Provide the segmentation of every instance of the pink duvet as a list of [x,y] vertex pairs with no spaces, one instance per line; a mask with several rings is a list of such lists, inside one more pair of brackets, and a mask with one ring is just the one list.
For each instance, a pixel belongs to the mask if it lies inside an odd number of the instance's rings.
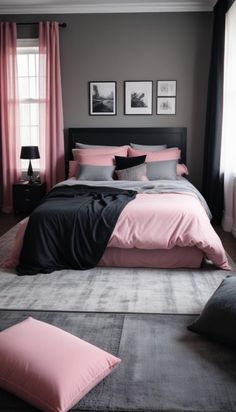
[[220,239],[214,230],[204,209],[195,195],[188,193],[164,193],[162,194],[138,194],[134,200],[127,205],[120,216],[109,242],[109,247],[148,249],[171,249],[176,246],[183,247],[191,247],[195,246],[199,249],[217,266],[222,269],[230,270],[226,255]]
[[[230,270],[226,255],[220,239],[214,230],[204,209],[195,195],[190,193],[164,193],[160,194],[137,194],[136,198],[127,205],[121,214],[107,246],[112,248],[152,250],[157,249],[171,249],[175,247],[196,247],[202,251],[206,257],[210,259],[215,265],[224,270]],[[27,218],[21,224],[16,237],[16,242],[10,259],[5,263],[5,267],[12,267],[17,264],[22,245],[25,228],[27,224]]]

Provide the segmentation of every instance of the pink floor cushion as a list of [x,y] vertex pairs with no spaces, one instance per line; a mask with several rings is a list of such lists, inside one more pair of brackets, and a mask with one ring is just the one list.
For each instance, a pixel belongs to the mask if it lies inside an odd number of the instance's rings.
[[25,400],[43,411],[58,412],[65,412],[71,408],[86,394],[105,377],[120,363],[120,359],[73,335],[53,326],[30,317],[22,322],[0,332],[0,386]]

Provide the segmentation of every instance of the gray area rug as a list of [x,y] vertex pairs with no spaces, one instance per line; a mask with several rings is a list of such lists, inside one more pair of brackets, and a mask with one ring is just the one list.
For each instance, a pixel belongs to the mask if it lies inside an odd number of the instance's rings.
[[[204,268],[191,270],[187,269],[163,269],[137,268],[133,269],[123,268],[95,268],[91,270],[84,271],[66,270],[54,272],[50,274],[41,274],[29,277],[18,277],[14,271],[0,271],[0,308],[74,311],[144,313],[163,313],[196,314],[200,313],[208,299],[227,275],[234,275],[236,271],[235,264],[229,259],[234,272],[228,272],[217,269],[211,264],[206,264]],[[17,227],[15,227],[0,238],[0,261],[7,257],[12,246]]]
[[[76,411],[83,411],[162,412],[225,412],[236,411],[236,352],[222,345],[216,344],[188,331],[185,327],[193,321],[194,316],[186,315],[114,314],[74,313],[15,311],[0,311],[0,330],[8,327],[30,316],[48,322],[76,335],[114,354],[122,359],[120,366],[89,393],[72,409]],[[37,410],[4,391],[0,391],[0,411],[8,412],[35,411]]]

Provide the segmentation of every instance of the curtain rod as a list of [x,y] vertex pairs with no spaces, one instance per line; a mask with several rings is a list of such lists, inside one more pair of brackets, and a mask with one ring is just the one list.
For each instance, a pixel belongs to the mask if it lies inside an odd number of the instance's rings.
[[[35,25],[39,23],[37,22],[27,22],[23,23],[25,22],[20,22],[15,24],[20,25]],[[59,27],[64,28],[68,27],[67,26],[67,23],[59,23]]]

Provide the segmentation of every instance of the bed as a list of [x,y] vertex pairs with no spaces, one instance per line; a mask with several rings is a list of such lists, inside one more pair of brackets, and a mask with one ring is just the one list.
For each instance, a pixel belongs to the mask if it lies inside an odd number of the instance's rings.
[[[133,191],[138,194],[128,202],[121,212],[115,226],[109,236],[109,240],[106,247],[96,265],[104,266],[176,268],[180,267],[193,268],[200,267],[204,258],[208,258],[218,267],[226,270],[230,269],[224,249],[218,236],[210,224],[210,213],[206,204],[200,193],[185,178],[180,177],[174,181],[163,180],[130,182],[131,181],[100,181],[82,180],[78,181],[74,176],[58,184],[56,189],[74,187],[79,184],[94,191],[113,187],[114,190],[122,190],[129,194]],[[126,145],[130,143],[150,145],[166,145],[168,149],[176,147],[181,151],[180,164],[186,164],[186,128],[71,128],[66,139],[66,175],[68,175],[70,163],[74,160],[72,152],[78,142],[85,144],[116,146]],[[8,265],[16,265],[22,245],[26,225],[24,221],[18,233],[15,247]],[[31,246],[32,235],[28,239],[28,248],[25,248],[25,256],[29,256],[28,250]],[[48,272],[58,269],[62,270],[63,266],[52,266]],[[45,253],[45,237],[42,241],[42,255]],[[38,271],[47,272],[47,269],[41,271],[39,265],[32,275]],[[71,268],[68,260],[64,268]],[[17,274],[24,274],[24,268]],[[68,247],[65,241],[63,248]],[[63,233],[71,232],[74,228]],[[36,252],[33,248],[31,255]],[[77,267],[75,262],[72,268]],[[37,227],[34,233],[38,233]]]

